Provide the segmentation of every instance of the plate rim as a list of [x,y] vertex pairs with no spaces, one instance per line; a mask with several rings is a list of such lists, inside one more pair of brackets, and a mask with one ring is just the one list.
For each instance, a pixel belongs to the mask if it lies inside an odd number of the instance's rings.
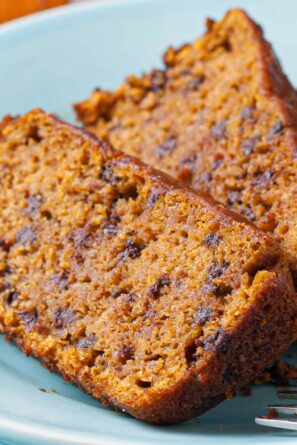
[[[18,31],[25,27],[38,24],[39,22],[46,21],[50,19],[59,19],[69,15],[75,14],[76,15],[82,12],[89,11],[99,8],[108,8],[124,7],[136,4],[146,4],[159,3],[161,2],[170,4],[170,0],[90,0],[86,2],[82,1],[55,7],[34,13],[18,18],[0,24],[0,36],[10,32]],[[181,0],[186,1],[188,0]]]

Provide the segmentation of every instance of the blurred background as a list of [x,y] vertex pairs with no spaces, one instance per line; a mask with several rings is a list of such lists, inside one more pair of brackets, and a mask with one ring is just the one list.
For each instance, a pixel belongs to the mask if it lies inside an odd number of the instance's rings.
[[37,12],[47,9],[79,1],[87,1],[85,0],[0,0],[0,23],[6,22],[22,16]]

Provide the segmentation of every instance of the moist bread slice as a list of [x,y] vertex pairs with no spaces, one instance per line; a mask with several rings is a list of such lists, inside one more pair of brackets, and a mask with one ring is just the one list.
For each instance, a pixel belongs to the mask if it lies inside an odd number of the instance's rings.
[[79,119],[85,123],[86,127],[102,138],[111,142],[114,147],[134,155],[191,186],[206,191],[225,205],[247,216],[263,230],[273,234],[280,241],[287,256],[297,285],[297,95],[284,74],[270,46],[263,38],[261,29],[241,10],[232,10],[219,22],[207,21],[208,29],[204,37],[177,50],[169,48],[164,57],[166,70],[156,70],[139,78],[131,75],[124,84],[113,93],[98,90],[88,99],[75,107]]
[[103,402],[147,421],[155,423],[173,423],[198,415],[233,393],[253,379],[282,353],[293,339],[296,314],[296,301],[291,276],[276,243],[246,220],[227,210],[207,196],[179,187],[167,177],[75,128],[61,122],[38,109],[22,117],[4,120],[1,128],[0,153],[1,186],[0,199],[0,323],[1,331],[27,354],[37,357],[50,369],[57,372]]

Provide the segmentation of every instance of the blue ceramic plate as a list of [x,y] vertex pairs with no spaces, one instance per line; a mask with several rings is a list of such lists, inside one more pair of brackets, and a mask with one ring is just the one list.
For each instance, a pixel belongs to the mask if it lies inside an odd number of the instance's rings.
[[[228,8],[242,4],[265,28],[266,34],[280,56],[285,70],[293,82],[297,79],[297,2],[288,0],[277,1],[269,0],[254,1],[202,0],[111,0],[103,2],[77,5],[34,16],[0,27],[0,115],[22,113],[37,106],[71,121],[75,120],[71,110],[71,104],[88,96],[96,85],[106,88],[115,88],[129,72],[138,73],[161,64],[160,55],[169,44],[177,45],[190,40],[202,33],[204,19],[209,16],[219,19]],[[170,427],[155,427],[105,409],[96,401],[41,367],[34,359],[24,357],[17,349],[0,338],[0,440],[15,444],[73,444],[129,445],[155,444],[159,445],[192,444],[247,444],[252,440],[254,445],[279,443],[292,444],[297,442],[297,436],[293,432],[275,431],[254,425],[254,416],[265,414],[265,404],[277,402],[275,387],[254,387],[252,397],[241,397],[225,402],[199,419]]]

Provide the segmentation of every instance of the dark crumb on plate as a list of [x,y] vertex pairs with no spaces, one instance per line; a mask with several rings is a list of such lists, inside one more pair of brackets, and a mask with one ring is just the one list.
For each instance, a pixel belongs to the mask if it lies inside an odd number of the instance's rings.
[[245,387],[240,390],[240,395],[244,397],[247,397],[252,395],[252,391],[251,388],[247,387]]
[[278,360],[272,367],[265,370],[255,381],[256,384],[273,384],[279,386],[285,386],[289,384],[289,379],[297,379],[297,368],[294,366],[289,364],[282,360]]
[[266,416],[262,416],[263,419],[269,419],[278,418],[278,412],[274,409],[269,409],[268,414]]

